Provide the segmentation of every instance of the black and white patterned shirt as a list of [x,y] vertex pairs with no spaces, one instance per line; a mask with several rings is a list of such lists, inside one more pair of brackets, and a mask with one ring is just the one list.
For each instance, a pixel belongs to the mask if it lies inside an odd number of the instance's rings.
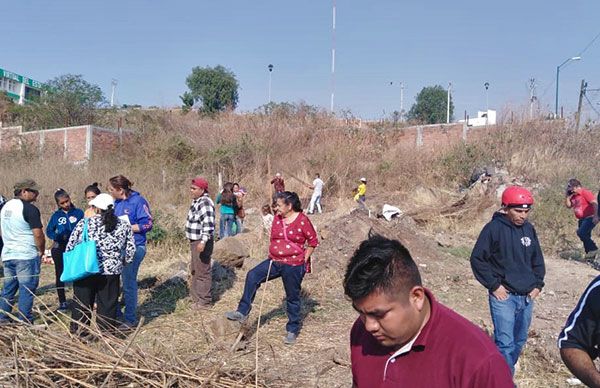
[[[122,273],[123,265],[132,262],[136,248],[131,225],[127,222],[119,219],[116,227],[111,233],[107,233],[100,214],[88,218],[88,235],[90,240],[96,241],[97,255],[101,274],[106,275],[118,275]],[[83,228],[85,219],[81,219],[78,223],[70,236],[66,251],[72,250],[74,246],[82,240]]]
[[205,243],[214,236],[215,224],[215,209],[213,201],[206,192],[204,195],[193,201],[188,213],[186,225],[186,236],[189,240],[194,241],[200,240]]

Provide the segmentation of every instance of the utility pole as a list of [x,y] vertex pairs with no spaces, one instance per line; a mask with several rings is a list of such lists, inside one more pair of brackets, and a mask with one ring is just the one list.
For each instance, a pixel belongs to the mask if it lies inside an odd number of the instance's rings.
[[536,85],[535,78],[531,78],[529,81],[530,99],[530,121],[531,119],[532,121],[533,117],[534,104],[537,99],[536,94],[535,96],[536,89],[535,91]]
[[334,113],[334,105],[335,83],[335,57],[336,35],[335,36],[336,28],[336,2],[337,1],[333,0],[332,15],[332,47],[331,70],[331,92],[330,109],[330,113]]
[[451,89],[452,85],[450,81],[448,85],[447,98],[447,119],[446,123],[448,124],[450,121],[450,107]]
[[403,96],[404,86],[403,82],[400,82],[400,121],[403,122],[404,111],[403,106]]
[[[399,82],[400,88],[400,103],[399,118],[400,122],[403,122],[404,109],[403,108],[403,98],[404,86],[403,82]],[[390,81],[390,85],[394,86],[393,85],[393,81]]]
[[576,116],[576,125],[575,130],[578,131],[580,122],[582,103],[583,98],[586,92],[587,84],[583,78],[581,82],[581,83],[579,99],[578,104],[578,108]]
[[111,81],[111,95],[110,106],[114,108],[114,104],[115,90],[118,82],[119,81],[113,78]]

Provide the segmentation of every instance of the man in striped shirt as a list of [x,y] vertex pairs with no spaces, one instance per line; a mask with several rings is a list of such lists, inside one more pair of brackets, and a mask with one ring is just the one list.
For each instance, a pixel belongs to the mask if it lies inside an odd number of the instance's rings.
[[191,248],[191,269],[190,292],[194,309],[205,309],[210,307],[212,303],[211,284],[212,286],[211,257],[214,243],[215,213],[214,203],[209,196],[208,191],[208,183],[203,177],[197,177],[191,180],[190,193],[193,200],[188,213],[186,225],[186,237],[189,239]]
[[558,338],[558,345],[563,362],[574,375],[586,385],[590,387],[600,387],[600,372],[596,369],[594,361],[600,354],[600,275],[589,284],[576,306],[569,316],[565,325]]

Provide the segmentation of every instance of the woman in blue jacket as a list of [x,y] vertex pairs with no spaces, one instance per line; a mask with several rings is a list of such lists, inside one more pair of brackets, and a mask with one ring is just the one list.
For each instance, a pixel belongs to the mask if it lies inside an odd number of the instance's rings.
[[[136,315],[138,295],[137,275],[141,264],[146,254],[146,233],[152,229],[153,221],[149,206],[147,200],[137,192],[132,189],[133,183],[128,179],[122,175],[118,175],[109,179],[108,191],[115,200],[115,215],[124,220],[128,221],[131,225],[133,231],[136,248],[135,254],[132,262],[125,265],[122,272],[123,298],[125,306],[125,310],[123,316],[124,326],[131,327],[135,326],[137,319]],[[120,309],[117,312],[117,316],[121,316]]]
[[53,194],[58,208],[51,217],[46,230],[46,234],[53,242],[51,253],[55,268],[56,286],[59,302],[58,311],[67,311],[68,309],[64,287],[64,283],[60,281],[64,266],[63,261],[63,256],[70,236],[78,221],[82,219],[84,214],[82,210],[75,207],[71,201],[69,194],[64,189],[60,188]]

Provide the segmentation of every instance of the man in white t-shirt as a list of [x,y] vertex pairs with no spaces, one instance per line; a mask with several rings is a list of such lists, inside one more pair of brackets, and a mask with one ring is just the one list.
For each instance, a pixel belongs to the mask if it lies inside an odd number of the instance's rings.
[[311,199],[308,211],[308,214],[313,214],[315,205],[316,205],[318,212],[322,214],[321,202],[320,204],[324,183],[320,178],[320,174],[316,172],[315,177],[311,185],[306,185],[310,188],[313,189],[313,193]]
[[[8,315],[13,313],[13,307],[18,307],[18,311],[14,316],[26,323],[33,323],[32,309],[35,293],[39,283],[40,267],[41,262],[45,257],[45,238],[39,209],[32,204],[38,198],[40,187],[31,179],[26,179],[13,185],[15,198],[6,202],[0,212],[0,222],[4,244],[2,252],[2,261],[4,269],[4,284],[0,298],[0,325],[12,322]],[[15,300],[17,290],[19,295]]]

